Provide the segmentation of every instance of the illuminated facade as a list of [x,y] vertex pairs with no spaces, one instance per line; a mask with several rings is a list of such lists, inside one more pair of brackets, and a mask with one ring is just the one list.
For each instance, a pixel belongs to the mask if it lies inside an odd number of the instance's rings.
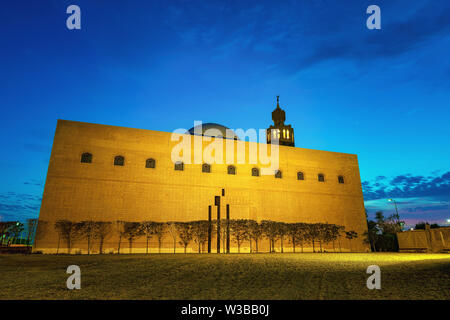
[[[258,174],[264,166],[258,157],[257,163],[233,164],[172,163],[171,152],[178,142],[170,140],[172,133],[69,121],[58,119],[40,213],[39,228],[47,224],[47,230],[37,242],[36,250],[47,252],[64,251],[65,245],[53,227],[56,220],[85,221],[154,221],[158,222],[208,220],[208,205],[212,206],[213,218],[215,218],[214,196],[221,196],[223,218],[225,214],[225,204],[229,205],[231,219],[273,220],[283,222],[330,223],[345,226],[346,230],[355,230],[359,235],[357,239],[349,240],[342,236],[339,241],[343,251],[368,251],[368,245],[363,242],[363,234],[367,229],[357,155],[289,147],[294,144],[292,127],[284,125],[284,112],[278,107],[273,113],[275,128],[288,133],[280,137],[279,156],[279,170],[271,175]],[[105,252],[116,252],[118,236],[113,232],[104,245]],[[235,140],[232,136],[232,144],[243,143],[246,156],[252,148],[258,149],[267,144]],[[139,238],[133,245],[133,252],[145,252],[145,238]],[[164,236],[161,252],[172,252],[172,239],[168,236]],[[85,240],[73,243],[73,252],[86,249]],[[259,247],[260,251],[268,251],[268,240],[263,240]],[[157,244],[155,239],[150,239],[151,252],[156,252]],[[243,242],[241,252],[249,252],[249,242]],[[188,251],[197,252],[197,246],[193,244],[188,246]],[[291,251],[291,245],[285,240],[285,252]],[[224,131],[224,126],[208,124],[216,129]],[[188,132],[185,136],[193,142],[195,137]],[[239,149],[235,145],[234,159],[239,156]],[[231,242],[231,252],[236,251],[235,244]],[[127,244],[125,240],[122,245],[127,253]],[[178,245],[177,252],[183,252],[182,246]],[[325,249],[331,252],[331,243]],[[209,144],[204,142],[202,150]]]

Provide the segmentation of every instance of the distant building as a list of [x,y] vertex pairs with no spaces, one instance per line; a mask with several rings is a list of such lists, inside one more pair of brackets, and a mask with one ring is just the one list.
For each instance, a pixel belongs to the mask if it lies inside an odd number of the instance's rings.
[[[130,221],[183,222],[208,219],[208,207],[212,206],[212,219],[216,218],[215,196],[220,196],[222,220],[226,217],[226,205],[229,205],[230,219],[270,220],[291,223],[295,222],[336,224],[344,226],[346,231],[355,231],[359,236],[351,241],[343,235],[338,239],[343,251],[367,251],[369,247],[363,240],[367,228],[357,155],[314,150],[295,147],[293,127],[285,124],[285,112],[280,108],[278,98],[277,105],[271,116],[274,122],[267,130],[267,141],[270,145],[275,135],[279,138],[279,168],[269,175],[263,175],[260,171],[266,166],[258,156],[257,163],[232,164],[186,163],[172,161],[171,154],[173,147],[179,142],[171,141],[172,133],[61,120],[57,124],[40,212],[38,229],[46,226],[46,230],[41,230],[35,249],[45,252],[65,252],[65,243],[53,226],[57,220],[88,221]],[[243,143],[246,158],[253,147],[260,148],[267,144],[239,140],[235,134],[224,126],[216,124],[203,124],[202,134],[209,129],[216,129],[222,133],[211,140],[223,139],[235,144]],[[116,252],[119,236],[114,230],[104,242],[104,252]],[[167,233],[162,240],[162,252],[173,252],[173,239]],[[135,240],[132,252],[145,252],[146,240],[143,236]],[[86,252],[86,240],[73,241],[72,253],[80,250]],[[259,251],[268,251],[269,243],[264,237],[259,246]],[[151,253],[159,247],[154,236],[150,241]],[[292,251],[292,244],[284,238],[284,252]],[[249,241],[244,241],[240,252],[250,252]],[[186,133],[194,145],[195,136],[193,128]],[[187,247],[188,252],[197,252],[197,245],[193,243]],[[326,251],[333,251],[332,243],[322,244]],[[212,236],[212,252],[215,252],[215,232]],[[122,247],[128,252],[127,241],[124,237]],[[231,252],[237,251],[236,244],[231,241]],[[178,252],[183,252],[183,247],[176,242]],[[311,251],[311,244],[305,244],[305,251]],[[236,147],[235,158],[243,151]],[[206,148],[209,142],[203,142],[202,151]],[[279,240],[274,247],[279,252]],[[202,251],[206,251],[206,244],[202,244]],[[94,253],[98,248],[94,245]]]

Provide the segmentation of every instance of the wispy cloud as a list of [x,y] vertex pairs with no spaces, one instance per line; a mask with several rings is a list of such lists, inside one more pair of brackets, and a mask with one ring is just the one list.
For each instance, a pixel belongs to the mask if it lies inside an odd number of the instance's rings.
[[440,173],[440,171],[435,171],[429,176],[404,174],[389,178],[382,176],[377,177],[371,181],[365,181],[362,183],[366,209],[372,214],[377,211],[383,211],[389,213],[393,213],[395,209],[394,205],[386,200],[393,197],[397,202],[399,212],[401,217],[408,225],[412,226],[417,222],[425,220],[431,222],[444,223],[450,215],[450,172]]
[[365,200],[385,199],[394,197],[401,198],[407,198],[426,197],[445,200],[450,200],[450,171],[436,176],[416,176],[409,174],[399,175],[388,180],[386,179],[375,179],[375,181],[365,181],[362,183],[364,196]]

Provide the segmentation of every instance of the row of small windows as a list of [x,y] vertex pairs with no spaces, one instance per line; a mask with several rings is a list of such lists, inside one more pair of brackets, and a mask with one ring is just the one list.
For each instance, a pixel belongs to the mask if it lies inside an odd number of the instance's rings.
[[[92,163],[92,154],[88,153],[83,153],[81,157],[81,163]],[[119,155],[114,158],[114,165],[119,166],[124,166],[125,158]],[[148,168],[156,168],[156,163],[155,159],[150,158],[146,160],[145,167]],[[178,171],[184,171],[184,162],[176,162],[174,169]],[[232,165],[227,166],[227,173],[232,175],[236,175],[236,167]],[[211,165],[206,163],[202,165],[202,172],[209,173],[211,172]],[[251,172],[252,176],[260,176],[260,172],[258,168],[252,168]],[[297,172],[297,180],[305,180],[304,172]],[[317,177],[319,182],[325,182],[325,177],[323,173],[319,173]],[[275,178],[282,178],[282,170],[275,170]],[[338,178],[338,183],[344,183],[344,178],[341,174]]]

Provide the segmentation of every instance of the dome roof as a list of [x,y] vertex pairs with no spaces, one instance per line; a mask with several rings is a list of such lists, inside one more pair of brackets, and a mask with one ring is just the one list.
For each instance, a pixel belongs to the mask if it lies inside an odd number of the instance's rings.
[[[196,134],[195,131],[200,131],[200,127],[201,125],[202,134],[203,136],[216,137],[231,139],[239,140],[239,139],[232,129],[216,123],[203,123],[200,125],[198,125],[188,130],[189,134],[193,135]],[[205,132],[209,130],[211,131],[207,132]],[[211,130],[214,129],[216,130]]]

